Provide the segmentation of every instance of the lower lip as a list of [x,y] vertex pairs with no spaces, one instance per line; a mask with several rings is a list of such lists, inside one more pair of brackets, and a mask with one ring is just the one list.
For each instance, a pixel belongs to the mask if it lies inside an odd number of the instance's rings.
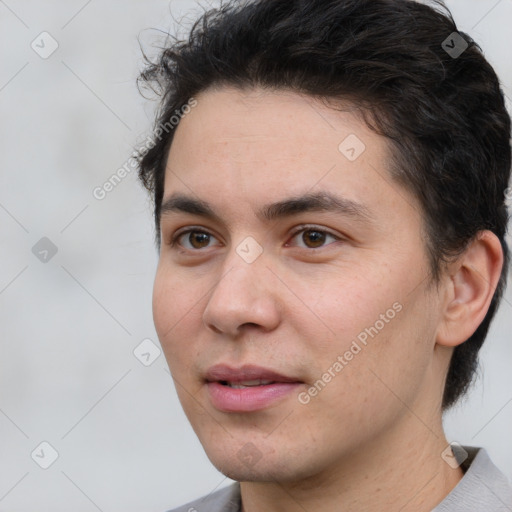
[[301,384],[296,382],[290,383],[274,383],[266,385],[256,386],[244,388],[232,388],[226,385],[223,385],[218,382],[208,382],[207,385],[211,401],[214,407],[223,412],[249,412],[263,409],[297,389]]

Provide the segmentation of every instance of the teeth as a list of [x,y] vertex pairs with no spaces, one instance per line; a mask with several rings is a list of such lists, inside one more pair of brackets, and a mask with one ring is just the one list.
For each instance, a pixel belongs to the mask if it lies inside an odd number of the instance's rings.
[[227,385],[232,388],[238,389],[242,389],[244,388],[270,384],[274,382],[275,381],[258,379],[256,380],[251,380],[238,382],[234,383],[230,382],[227,382]]

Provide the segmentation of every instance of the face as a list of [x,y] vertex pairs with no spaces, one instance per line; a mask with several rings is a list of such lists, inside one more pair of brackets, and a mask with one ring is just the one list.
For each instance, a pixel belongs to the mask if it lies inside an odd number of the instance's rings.
[[429,266],[424,243],[420,208],[414,197],[392,181],[386,167],[391,158],[387,141],[373,132],[348,109],[337,111],[293,92],[270,92],[259,89],[241,91],[226,87],[197,95],[197,105],[179,122],[167,163],[161,225],[162,244],[153,297],[154,322],[184,410],[213,465],[235,480],[290,481],[334,470],[338,461],[376,445],[405,427],[408,409],[426,410],[441,399],[442,379],[433,363],[436,327],[440,316],[438,302],[429,285]]

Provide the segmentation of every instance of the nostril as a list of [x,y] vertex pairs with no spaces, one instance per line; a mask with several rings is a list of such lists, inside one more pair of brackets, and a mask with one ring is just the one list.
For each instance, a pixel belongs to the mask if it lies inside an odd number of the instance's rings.
[[241,326],[243,327],[247,326],[252,327],[261,327],[257,324],[252,322],[248,322],[246,323],[245,323]]

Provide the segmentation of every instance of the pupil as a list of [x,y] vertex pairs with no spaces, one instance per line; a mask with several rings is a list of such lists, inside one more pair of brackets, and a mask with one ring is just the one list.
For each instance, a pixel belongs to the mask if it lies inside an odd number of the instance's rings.
[[[324,243],[325,239],[325,233],[313,230],[307,230],[309,231],[305,231],[303,235],[303,239],[306,244],[306,245],[316,247],[320,246]],[[308,238],[310,243],[308,245],[308,241],[305,239]]]
[[200,248],[204,246],[203,242],[208,243],[208,239],[209,235],[205,233],[195,232],[191,234],[191,238],[189,239],[191,243],[194,248]]

